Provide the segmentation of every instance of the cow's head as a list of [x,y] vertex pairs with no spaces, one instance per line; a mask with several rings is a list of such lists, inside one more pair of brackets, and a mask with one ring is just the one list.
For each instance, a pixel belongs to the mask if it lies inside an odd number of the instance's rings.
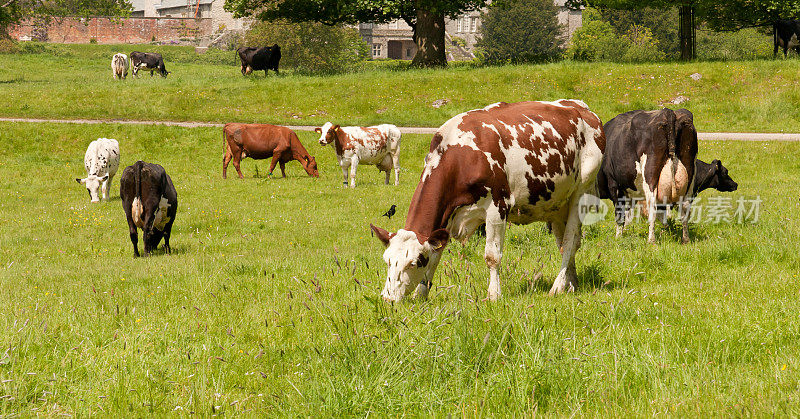
[[714,178],[712,181],[712,187],[722,192],[732,192],[737,190],[738,184],[729,176],[728,171],[722,164],[720,160],[714,159],[712,162],[714,173]]
[[424,279],[428,283],[432,278],[443,250],[449,240],[449,232],[444,229],[435,230],[429,237],[420,237],[414,232],[401,229],[396,233],[392,233],[371,224],[372,232],[379,238],[386,248],[382,257],[388,266],[386,281],[381,294],[385,300],[398,302],[415,290]]
[[100,203],[100,190],[102,183],[108,179],[108,174],[101,177],[94,175],[89,175],[85,178],[76,178],[75,180],[79,183],[84,185],[88,191],[90,198],[92,203]]
[[341,129],[340,125],[334,125],[330,122],[326,122],[322,127],[314,129],[316,133],[320,134],[319,141],[320,145],[324,146],[333,142],[337,133]]
[[310,156],[304,156],[302,162],[303,166],[307,173],[309,175],[313,177],[318,178],[319,174],[316,161],[314,157],[309,155]]

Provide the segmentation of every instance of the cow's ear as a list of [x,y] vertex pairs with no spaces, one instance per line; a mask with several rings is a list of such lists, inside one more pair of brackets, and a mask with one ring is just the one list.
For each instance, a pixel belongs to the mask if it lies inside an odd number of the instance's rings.
[[109,177],[109,175],[107,174],[101,178],[101,181],[106,181]]
[[334,132],[338,132],[340,129],[340,125],[336,124],[338,125],[333,126],[333,128],[332,128]]
[[393,234],[382,228],[370,224],[371,229],[373,234],[379,238],[384,245],[384,246],[388,246],[391,238]]
[[721,168],[721,161],[717,159],[714,159],[712,162],[712,163],[717,170],[720,170]]
[[85,183],[85,179],[77,178],[76,177],[76,182],[81,184]]
[[427,241],[430,246],[431,246],[432,250],[437,251],[442,249],[448,244],[450,236],[449,232],[445,229],[442,228],[434,231],[429,237]]
[[319,134],[323,133],[322,132],[321,128],[317,127],[314,131]]

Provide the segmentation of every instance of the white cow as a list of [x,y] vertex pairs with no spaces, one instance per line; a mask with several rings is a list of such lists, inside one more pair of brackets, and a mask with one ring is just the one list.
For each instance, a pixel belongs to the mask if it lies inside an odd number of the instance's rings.
[[111,63],[111,67],[113,76],[115,80],[121,79],[125,79],[128,73],[129,67],[129,63],[127,55],[122,53],[118,53],[113,56]]
[[116,174],[119,164],[120,156],[118,143],[115,139],[99,138],[88,145],[84,160],[87,177],[82,179],[78,178],[75,180],[83,185],[87,188],[92,203],[99,203],[100,199],[99,190],[102,190],[102,196],[105,200],[109,201],[109,189],[114,176]]
[[319,141],[322,146],[333,143],[339,164],[342,169],[344,177],[344,184],[347,185],[349,171],[350,188],[355,188],[356,167],[360,164],[376,165],[380,171],[386,172],[385,184],[389,184],[390,172],[393,167],[395,174],[395,186],[399,185],[399,156],[401,132],[395,125],[385,124],[369,127],[342,127],[327,122],[320,128],[314,130],[321,135]]

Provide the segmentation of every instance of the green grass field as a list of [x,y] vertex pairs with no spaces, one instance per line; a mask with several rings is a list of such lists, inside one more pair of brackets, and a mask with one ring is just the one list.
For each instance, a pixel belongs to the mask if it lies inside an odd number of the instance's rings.
[[[254,122],[319,125],[329,120],[344,124],[392,123],[401,126],[439,126],[452,115],[499,101],[542,100],[581,98],[605,121],[630,109],[655,109],[681,95],[690,100],[678,106],[693,110],[699,131],[770,132],[800,132],[800,68],[796,59],[729,62],[661,63],[640,65],[563,62],[551,64],[476,68],[465,64],[444,70],[398,70],[377,65],[372,70],[351,74],[321,77],[291,74],[264,78],[263,73],[243,78],[232,51],[219,51],[207,56],[198,56],[185,47],[134,45],[55,45],[38,54],[0,54],[0,95],[4,100],[0,115],[6,117],[147,119],[219,122]],[[147,75],[138,80],[113,81],[109,63],[114,51],[129,53],[133,50],[161,51],[172,74],[165,80]],[[437,109],[430,105],[441,98],[450,102]],[[697,71],[703,76],[697,82],[688,77]]]
[[[322,178],[309,179],[296,162],[288,165],[289,179],[254,178],[256,165],[264,175],[266,162],[244,161],[245,180],[221,179],[222,142],[220,129],[94,125],[0,123],[0,351],[0,415],[144,416],[151,414],[247,414],[261,416],[533,416],[800,416],[800,305],[798,223],[800,168],[798,143],[701,142],[700,158],[721,158],[740,187],[731,199],[762,197],[760,220],[755,224],[700,223],[691,228],[692,244],[679,245],[679,227],[658,228],[659,245],[646,245],[646,226],[640,222],[617,241],[611,219],[586,228],[584,243],[576,258],[581,285],[575,294],[552,298],[545,295],[561,261],[554,244],[541,223],[509,228],[502,274],[504,298],[498,303],[484,302],[487,275],[481,237],[448,246],[428,301],[388,305],[377,301],[385,273],[380,242],[369,235],[369,222],[394,230],[401,227],[429,144],[429,136],[403,136],[400,187],[386,186],[375,168],[360,167],[357,190],[344,190],[332,150],[318,146],[311,133],[300,133],[301,140],[318,160]],[[111,202],[91,206],[85,190],[73,180],[84,175],[82,156],[89,141],[102,136],[120,140],[123,167],[139,159],[162,163],[175,181],[180,203],[173,231],[173,254],[134,259],[115,179]],[[24,81],[2,85],[3,95],[15,94],[1,112],[16,115],[23,103],[53,113],[101,117],[129,111],[143,117],[159,106],[122,102],[108,110],[100,105],[113,88],[102,66],[65,69],[65,81],[23,72],[42,57],[26,57],[12,70],[2,55],[2,79],[19,73]],[[200,80],[186,76],[118,85],[123,98],[138,90],[220,91],[211,98],[197,94],[197,119],[224,120],[235,113],[217,100],[233,89],[264,88],[255,96],[268,97],[273,82],[237,78],[234,69],[174,65],[172,71],[206,71]],[[519,74],[541,81],[564,71],[606,72],[610,65],[551,65],[547,76],[523,67],[478,70],[469,86],[480,91],[480,76],[508,80],[498,95],[516,91]],[[55,98],[79,93],[70,85],[80,76],[96,97],[64,109],[37,102],[35,93],[46,87]],[[287,93],[292,85],[317,83],[328,94],[332,80],[366,90],[355,76],[315,79],[286,76],[273,88]],[[280,116],[269,101],[241,107],[240,119]],[[165,98],[170,110],[151,116],[180,119],[191,111],[193,101]],[[349,96],[323,106],[353,121],[375,118],[347,112]],[[433,83],[446,73],[411,72],[408,83]],[[399,214],[389,222],[380,215],[394,202]],[[687,72],[690,65],[669,64],[664,71]],[[432,113],[431,121],[455,111],[448,108]],[[475,99],[465,96],[456,106],[472,106]],[[203,85],[207,80],[220,80],[226,87]],[[434,88],[425,101],[440,95]],[[399,88],[396,98],[408,104]]]

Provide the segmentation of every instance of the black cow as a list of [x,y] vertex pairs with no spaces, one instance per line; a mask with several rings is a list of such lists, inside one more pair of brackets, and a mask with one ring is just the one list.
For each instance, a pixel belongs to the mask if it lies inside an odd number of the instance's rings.
[[605,124],[606,146],[602,164],[597,179],[598,197],[611,199],[615,206],[617,237],[621,235],[625,226],[632,219],[635,200],[644,198],[642,213],[648,217],[649,226],[648,241],[655,244],[654,224],[657,204],[666,205],[681,203],[681,216],[683,224],[683,243],[688,242],[688,224],[691,202],[688,195],[692,192],[698,143],[692,115],[688,110],[682,109],[675,111],[665,109],[654,111],[632,111],[617,116]]
[[281,57],[281,51],[279,46],[276,44],[271,47],[264,47],[260,48],[252,47],[241,47],[237,51],[241,61],[241,71],[244,76],[255,70],[265,70],[265,78],[269,70],[274,70],[278,75],[279,71],[278,68]]
[[177,209],[177,193],[170,178],[162,166],[141,161],[125,168],[121,178],[120,193],[128,224],[135,257],[139,256],[137,227],[143,230],[144,251],[146,256],[156,249],[162,237],[164,238],[164,248],[167,254],[171,252],[169,240]]
[[130,54],[131,71],[134,77],[137,77],[139,69],[150,70],[151,78],[155,70],[163,77],[167,77],[170,72],[165,69],[163,58],[160,53],[146,53],[135,51]]
[[696,196],[705,189],[715,189],[721,192],[732,192],[737,190],[738,184],[729,176],[728,171],[722,164],[720,160],[715,159],[709,164],[697,159],[695,163],[695,176],[692,197]]
[[774,48],[774,56],[776,56],[778,52],[779,46],[783,48],[784,56],[786,58],[789,47],[798,49],[798,53],[800,53],[798,38],[800,38],[800,21],[784,19],[773,22]]

